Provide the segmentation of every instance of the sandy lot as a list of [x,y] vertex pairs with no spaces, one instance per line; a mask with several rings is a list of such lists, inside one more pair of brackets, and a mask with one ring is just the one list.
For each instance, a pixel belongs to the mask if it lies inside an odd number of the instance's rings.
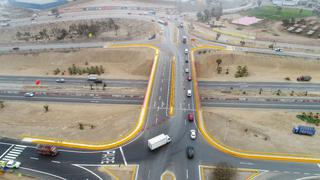
[[[232,180],[242,180],[246,179],[252,175],[252,172],[237,171],[236,173],[236,177]],[[209,180],[214,179],[214,174],[213,176],[214,168],[215,167],[210,168],[212,167],[208,168],[203,168],[204,176],[206,180]]]
[[[288,76],[291,80],[291,82],[296,82],[296,77],[303,75],[310,75],[312,78],[311,82],[320,82],[320,75],[318,71],[320,67],[320,61],[314,60],[307,60],[299,58],[270,56],[255,54],[236,53],[226,52],[217,52],[212,50],[208,53],[199,55],[198,53],[195,54],[197,77],[198,75],[199,80],[230,81],[239,81],[282,82],[288,82],[284,79]],[[242,66],[247,66],[249,74],[249,77],[235,78],[234,75],[239,65]],[[222,66],[222,74],[217,74],[217,66],[216,59],[222,59],[221,68]],[[229,69],[229,74],[226,74],[226,69]]]
[[0,174],[0,179],[3,180],[18,180],[16,179],[23,180],[36,180],[40,178],[31,177],[27,176],[19,176],[15,174],[6,173],[4,174]]
[[[153,57],[154,51],[146,48],[128,48],[124,49],[89,49],[61,52],[26,53],[24,54],[12,54],[0,55],[0,75],[26,75],[43,76],[45,75],[54,76],[53,72],[56,68],[60,68],[62,71],[66,71],[66,75],[68,75],[68,67],[70,67],[74,64],[81,67],[86,67],[85,62],[90,63],[86,66],[98,66],[102,65],[105,69],[105,73],[101,75],[103,78],[122,79],[147,79],[149,76],[153,62]],[[87,77],[87,75],[83,75],[83,77]]]
[[[0,110],[1,123],[0,132],[1,136],[16,138],[21,138],[21,135],[42,136],[52,138],[58,138],[74,140],[89,141],[93,140],[97,143],[113,141],[123,136],[131,131],[135,127],[140,111],[140,106],[126,105],[109,105],[87,104],[50,103],[41,102],[13,102],[5,102],[5,107]],[[45,104],[49,105],[49,112],[45,113],[43,107]],[[79,128],[79,123],[83,123],[83,130]]]
[[126,180],[133,179],[131,178],[135,175],[134,173],[134,169],[137,167],[133,165],[130,165],[126,166],[122,165],[121,167],[117,166],[103,166],[99,168],[99,172],[100,171],[109,175],[111,174],[112,180],[116,180],[112,175],[117,177],[120,180]]
[[[92,41],[97,40],[101,41],[124,40],[131,40],[146,39],[152,35],[158,33],[159,29],[157,24],[146,21],[137,20],[133,19],[126,19],[112,18],[115,24],[119,26],[119,28],[116,32],[113,28],[107,28],[98,32],[96,37],[93,37],[89,39],[85,36],[79,36],[67,37],[63,40],[57,40],[52,32],[57,29],[64,29],[68,32],[73,30],[69,30],[69,26],[73,24],[91,24],[91,22],[108,22],[109,18],[90,21],[91,20],[68,21],[39,24],[35,23],[28,25],[17,27],[10,27],[0,28],[0,43],[27,42],[23,37],[25,36],[18,37],[17,34],[19,32],[25,35],[25,32],[29,32],[30,34],[28,41],[31,42],[35,41],[38,42],[63,42],[70,41],[74,42],[83,41]],[[44,29],[46,29],[49,36],[49,38],[40,39],[36,41],[33,37],[40,34],[38,33]]]
[[[292,134],[292,129],[294,125],[305,125],[312,126],[296,118],[296,115],[302,113],[298,111],[291,111],[262,109],[253,111],[250,109],[238,109],[216,108],[203,108],[204,122],[209,133],[215,137],[219,141],[224,144],[238,149],[250,151],[284,153],[320,156],[320,148],[318,143],[320,138],[320,134],[316,133],[313,137]],[[320,128],[316,126],[317,132],[319,132]]]

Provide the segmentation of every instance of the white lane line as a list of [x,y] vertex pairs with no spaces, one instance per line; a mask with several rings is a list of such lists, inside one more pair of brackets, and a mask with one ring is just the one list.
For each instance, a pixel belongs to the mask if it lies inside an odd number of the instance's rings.
[[10,152],[5,156],[9,156],[7,155],[11,156],[16,157],[20,155],[21,154],[13,154]]
[[3,158],[14,159],[16,159],[16,157],[14,156],[7,155]]
[[22,145],[15,145],[15,147],[19,147],[26,148],[28,146]]
[[188,169],[186,169],[186,179],[188,179]]
[[310,173],[304,173],[302,174],[309,175],[310,175]]
[[19,167],[22,169],[35,172],[42,174],[48,175],[59,179],[66,180],[65,178],[59,176],[49,173],[42,171],[32,169],[23,167]]
[[293,172],[293,174],[300,174],[300,172]]
[[317,165],[320,169],[320,163],[317,163]]
[[159,96],[159,102],[161,100],[161,96]]
[[56,161],[52,160],[51,162],[55,163],[59,163],[57,164],[62,163],[60,161]]
[[14,145],[11,145],[0,157],[0,159],[11,149]]
[[150,179],[150,169],[148,172],[148,179]]
[[39,158],[34,157],[30,157],[30,159],[37,160],[39,160]]
[[26,148],[20,147],[14,147],[13,150],[20,150],[22,151]]
[[284,171],[284,173],[289,173],[289,171]]
[[157,125],[158,118],[157,116],[155,122]]
[[9,152],[14,153],[22,153],[23,150],[19,150],[13,149]]
[[14,159],[2,158],[2,160],[9,161],[9,160],[13,160]]
[[199,180],[202,180],[201,175],[201,168],[199,164],[198,166],[198,170],[199,176]]
[[73,165],[80,168],[85,170],[97,177],[99,180],[103,180],[103,179],[92,171],[86,168],[76,164],[71,164]]
[[135,180],[139,179],[138,178],[139,169],[139,165],[137,165],[136,174],[135,176]]
[[240,162],[240,164],[245,165],[254,165],[254,163],[246,162]]
[[120,151],[124,161],[125,165],[126,167],[127,165],[126,158],[125,157],[122,147],[120,147]]

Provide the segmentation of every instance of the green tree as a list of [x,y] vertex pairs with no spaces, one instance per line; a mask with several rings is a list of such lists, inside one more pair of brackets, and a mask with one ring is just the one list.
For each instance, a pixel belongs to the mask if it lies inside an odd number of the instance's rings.
[[3,101],[0,101],[0,109],[3,109],[5,106]]
[[202,12],[198,12],[197,15],[197,20],[199,21],[203,21],[203,13]]
[[47,112],[49,111],[49,106],[47,104],[43,106],[43,107],[46,113]]
[[222,58],[221,60],[220,58],[216,60],[217,65],[217,69],[219,67],[222,62]]

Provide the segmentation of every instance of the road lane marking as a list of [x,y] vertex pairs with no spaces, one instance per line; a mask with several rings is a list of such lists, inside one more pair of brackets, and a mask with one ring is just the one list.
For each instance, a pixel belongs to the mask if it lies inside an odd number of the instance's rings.
[[16,159],[16,157],[14,156],[7,155],[3,158],[10,159]]
[[22,145],[15,145],[16,148],[21,147],[22,148],[26,148],[28,146]]
[[99,180],[103,180],[103,179],[92,171],[86,168],[76,164],[71,164],[74,166],[78,167],[87,171],[98,178]]
[[137,165],[135,177],[135,180],[139,179],[138,178],[139,169],[139,165]]
[[10,151],[6,156],[8,155],[11,156],[16,157],[20,155],[18,154],[12,154]]
[[320,169],[320,163],[317,163],[317,165]]
[[148,179],[150,179],[150,169],[148,172]]
[[245,165],[254,165],[254,163],[246,162],[240,162],[240,164]]
[[49,173],[46,172],[33,169],[23,167],[19,167],[22,169],[35,172],[42,174],[48,175],[59,179],[66,180],[66,179],[57,175]]
[[30,157],[30,159],[37,160],[39,160],[39,158],[34,157]]
[[293,172],[293,174],[300,174],[300,172]]
[[51,162],[56,163],[58,163],[58,164],[62,162],[58,161],[53,161],[55,160],[51,161]]
[[188,179],[188,169],[186,169],[186,179]]
[[10,149],[15,145],[11,145],[0,157],[0,160],[9,150],[10,152]]
[[125,166],[127,166],[127,164],[126,159],[124,153],[122,149],[122,147],[120,147],[120,151],[124,161]]
[[24,150],[14,149],[13,149],[9,152],[14,153],[20,153]]

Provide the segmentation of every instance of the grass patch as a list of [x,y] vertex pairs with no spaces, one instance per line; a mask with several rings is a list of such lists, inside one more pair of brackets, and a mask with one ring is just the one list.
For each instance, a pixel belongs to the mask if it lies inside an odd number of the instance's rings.
[[246,11],[245,11],[241,14],[249,16],[254,16],[258,18],[273,20],[279,20],[293,18],[299,18],[308,17],[313,15],[312,11],[304,9],[302,11],[298,8],[291,8],[281,7],[280,9],[276,6],[264,6],[256,8]]
[[319,113],[315,114],[314,115],[311,111],[309,114],[303,113],[300,115],[295,116],[299,119],[308,123],[314,124],[318,126],[320,122],[319,115]]

